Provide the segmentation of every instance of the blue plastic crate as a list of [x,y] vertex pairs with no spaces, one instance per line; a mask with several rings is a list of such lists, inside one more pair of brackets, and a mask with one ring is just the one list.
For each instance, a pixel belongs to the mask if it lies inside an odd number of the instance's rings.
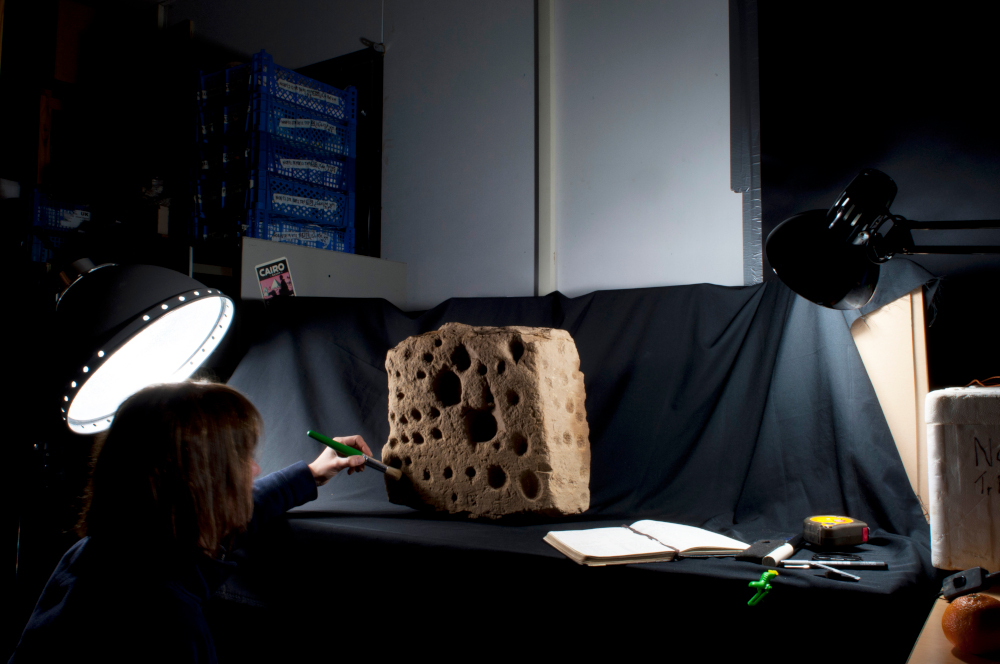
[[293,104],[330,118],[357,123],[357,90],[352,86],[342,90],[307,77],[292,70],[275,65],[271,56],[263,50],[253,56],[251,65],[253,72],[253,91],[263,92],[276,100]]
[[198,99],[202,104],[210,104],[226,97],[233,96],[245,98],[250,90],[252,65],[239,65],[199,77],[201,84]]
[[197,143],[199,170],[203,175],[208,171],[230,168],[233,164],[239,165],[246,158],[248,139],[252,134],[248,129],[248,102],[226,106],[221,106],[212,113],[199,111],[197,120],[198,128]]
[[196,178],[194,184],[196,211],[205,216],[217,211],[228,209],[235,206],[242,210],[247,199],[247,191],[251,182],[251,178],[246,170],[240,171],[235,169],[228,172],[218,172]]
[[246,225],[248,213],[307,226],[317,224],[346,233],[354,221],[357,93],[353,87],[342,91],[273,64],[271,56],[262,51],[254,56],[251,63],[200,77],[196,123],[198,162],[195,168],[195,203],[192,216],[193,233],[197,237]]
[[261,181],[252,181],[247,200],[247,207],[299,219],[305,223],[318,223],[323,225],[341,228],[353,225],[355,197],[354,192],[337,192],[295,180],[258,171],[255,173],[264,175]]
[[200,108],[198,112],[198,121],[199,133],[197,139],[199,143],[208,144],[223,141],[238,141],[245,138],[249,130],[247,119],[250,107],[249,98],[242,101],[210,107]]
[[83,223],[90,220],[89,206],[61,203],[49,200],[37,190],[34,193],[32,224],[58,230],[72,230],[77,228]]
[[198,239],[206,239],[213,236],[222,236],[231,237],[245,235],[246,210],[241,206],[234,206],[223,210],[215,210],[207,214],[197,210],[192,211],[191,220],[191,237]]
[[243,141],[236,141],[232,142],[221,142],[214,144],[199,144],[197,152],[197,164],[195,176],[200,178],[207,177],[219,178],[235,172],[248,173],[252,165],[248,159],[249,150]]
[[264,95],[255,95],[251,108],[252,129],[271,134],[302,145],[312,150],[330,152],[352,158],[356,158],[356,122],[340,121],[324,117],[320,114],[303,107]]
[[281,215],[271,214],[258,210],[250,210],[248,217],[247,234],[251,237],[327,250],[340,251],[346,253],[354,253],[354,225],[341,229],[308,223]]
[[254,179],[263,182],[264,174],[302,181],[314,185],[342,192],[354,191],[355,159],[342,156],[310,150],[304,145],[264,133],[255,134],[251,142],[249,162],[252,168],[258,172]]
[[[31,261],[36,262],[51,262],[53,258],[53,252],[45,248],[39,238],[33,235],[31,239]],[[65,240],[65,233],[57,232],[49,232],[47,234],[53,248],[57,249],[62,246]]]

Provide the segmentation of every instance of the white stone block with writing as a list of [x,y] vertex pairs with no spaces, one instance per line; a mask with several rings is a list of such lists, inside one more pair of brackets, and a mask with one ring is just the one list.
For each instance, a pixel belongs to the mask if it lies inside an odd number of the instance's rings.
[[949,388],[928,393],[925,404],[925,420],[927,424],[928,466],[930,497],[930,522],[933,566],[941,569],[960,570],[981,566],[992,572],[1000,569],[1000,387]]

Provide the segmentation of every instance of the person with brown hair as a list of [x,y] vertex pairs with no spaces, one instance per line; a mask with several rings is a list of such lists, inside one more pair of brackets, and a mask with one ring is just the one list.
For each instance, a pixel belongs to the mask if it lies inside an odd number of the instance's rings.
[[[124,401],[104,439],[95,443],[93,469],[77,531],[82,538],[64,554],[41,594],[10,662],[54,661],[85,656],[100,661],[216,662],[215,645],[201,606],[236,567],[223,559],[238,539],[291,508],[317,498],[317,487],[347,468],[348,474],[364,470],[362,456],[340,457],[329,448],[310,464],[300,462],[254,481],[260,469],[252,457],[263,428],[260,414],[244,395],[222,384],[186,382],[145,388]],[[360,435],[337,439],[369,455],[373,454]]]

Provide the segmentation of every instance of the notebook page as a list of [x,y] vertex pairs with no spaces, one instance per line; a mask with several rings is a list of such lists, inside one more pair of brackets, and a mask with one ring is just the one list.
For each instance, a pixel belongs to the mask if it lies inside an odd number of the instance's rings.
[[639,554],[663,553],[671,550],[644,536],[633,532],[624,527],[612,527],[573,531],[558,531],[551,533],[568,546],[585,556],[592,557],[608,557]]
[[642,520],[631,525],[636,530],[649,535],[662,542],[672,545],[682,552],[687,549],[710,547],[714,548],[743,550],[749,548],[747,544],[720,534],[699,528],[685,525],[649,520]]

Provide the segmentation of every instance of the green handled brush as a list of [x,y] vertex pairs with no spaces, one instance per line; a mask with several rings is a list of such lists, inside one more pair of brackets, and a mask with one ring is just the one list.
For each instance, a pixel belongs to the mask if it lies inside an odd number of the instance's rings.
[[361,455],[364,459],[364,466],[365,465],[389,476],[396,480],[401,479],[402,475],[400,470],[386,465],[366,455],[357,449],[336,441],[320,433],[310,430],[306,435],[330,447],[342,455],[348,456]]

